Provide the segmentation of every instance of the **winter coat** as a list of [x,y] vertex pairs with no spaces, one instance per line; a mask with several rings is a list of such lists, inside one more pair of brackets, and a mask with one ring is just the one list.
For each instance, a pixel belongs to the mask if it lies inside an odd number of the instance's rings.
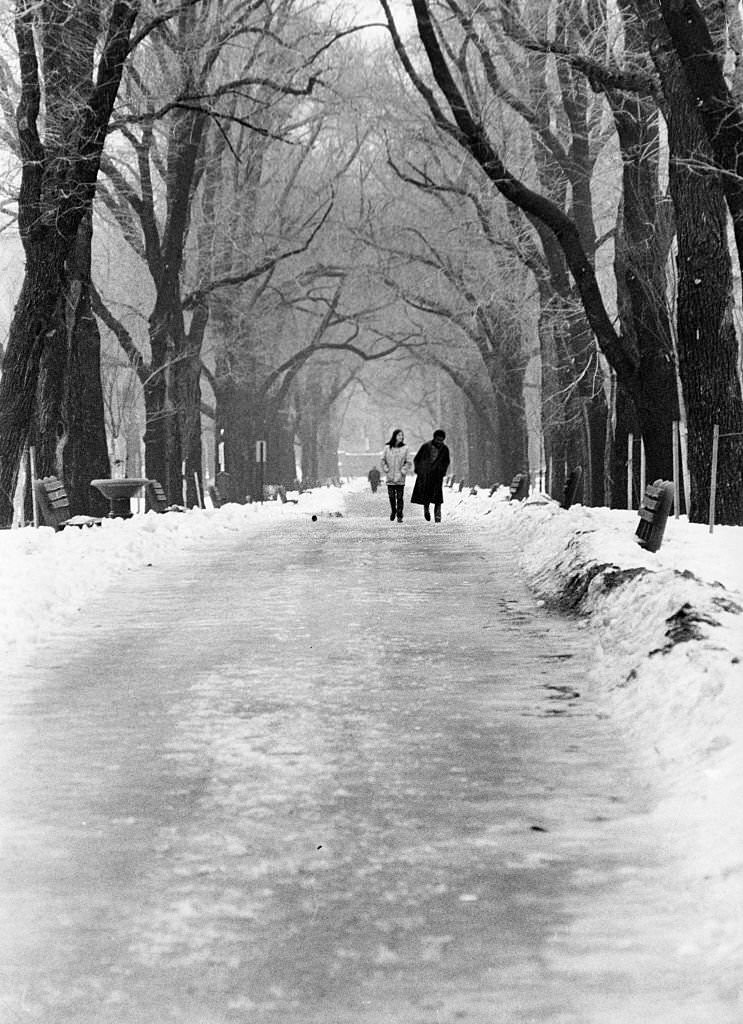
[[405,481],[405,475],[411,471],[412,467],[408,446],[394,447],[387,445],[381,457],[381,464],[386,476],[386,485],[403,485]]
[[431,441],[424,443],[416,454],[414,461],[416,479],[411,499],[412,503],[424,505],[432,504],[439,505],[443,503],[443,493],[442,484],[450,462],[450,453],[448,447],[444,444],[437,448]]

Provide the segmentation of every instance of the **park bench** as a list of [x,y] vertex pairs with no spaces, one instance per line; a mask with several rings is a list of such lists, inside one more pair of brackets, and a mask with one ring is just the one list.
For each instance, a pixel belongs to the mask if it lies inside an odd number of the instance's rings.
[[33,487],[40,516],[44,524],[58,531],[70,526],[81,527],[100,525],[102,519],[86,515],[70,515],[70,503],[64,484],[54,475],[34,480]]
[[163,487],[159,481],[155,479],[149,479],[147,486],[147,497],[149,506],[158,514],[169,512],[181,512],[185,511],[183,507],[178,505],[173,505],[169,503]]
[[529,479],[528,474],[520,473],[515,475],[509,487],[509,501],[516,500],[520,501],[528,497],[529,493]]

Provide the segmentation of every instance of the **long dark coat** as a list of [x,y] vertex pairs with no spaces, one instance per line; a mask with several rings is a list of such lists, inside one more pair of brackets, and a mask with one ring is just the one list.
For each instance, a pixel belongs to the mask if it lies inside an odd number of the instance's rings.
[[416,479],[410,503],[425,505],[432,504],[443,504],[443,493],[442,486],[450,461],[450,453],[448,447],[443,443],[438,449],[431,441],[423,443],[414,458],[414,467],[416,475]]

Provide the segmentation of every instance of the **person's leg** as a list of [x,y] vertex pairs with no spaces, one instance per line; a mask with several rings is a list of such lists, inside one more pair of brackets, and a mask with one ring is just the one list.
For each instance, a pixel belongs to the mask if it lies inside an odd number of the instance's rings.
[[424,518],[426,521],[430,521],[431,517],[429,504],[425,504],[424,507]]
[[388,495],[390,503],[391,508],[390,521],[394,521],[396,514],[396,498],[395,489],[394,485],[388,485]]
[[402,522],[403,516],[404,492],[404,485],[399,485],[396,487],[397,497],[397,502],[396,513],[398,522]]
[[434,504],[434,521],[437,523],[441,521],[441,504]]

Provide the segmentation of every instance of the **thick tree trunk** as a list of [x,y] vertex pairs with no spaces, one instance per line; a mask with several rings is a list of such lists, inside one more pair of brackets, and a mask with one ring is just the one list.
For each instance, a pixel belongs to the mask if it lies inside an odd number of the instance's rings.
[[[69,5],[55,2],[43,5],[17,4],[15,15],[15,33],[21,71],[21,93],[16,116],[17,136],[23,164],[18,206],[20,231],[26,255],[26,274],[11,326],[0,389],[0,527],[12,523],[12,500],[22,451],[29,434],[37,397],[38,376],[47,344],[59,329],[61,305],[65,291],[65,262],[75,241],[80,221],[91,208],[107,127],[130,50],[130,34],[139,10],[137,3],[114,3],[105,21],[94,10],[71,10]],[[44,142],[38,132],[42,110],[44,115]],[[95,84],[91,80],[94,53],[97,49]]]
[[[743,251],[743,191],[738,173],[719,174],[714,167],[714,158],[731,173],[741,169],[740,157],[743,121],[728,92],[713,41],[696,3],[660,4],[665,22],[657,5],[641,0],[634,0],[666,95],[669,149],[669,184],[675,208],[678,243],[678,282],[677,345],[680,375],[686,409],[691,498],[690,521],[703,522],[707,519],[710,487],[710,456],[714,424],[718,423],[722,434],[743,432],[743,405],[738,374],[738,344],[733,324],[732,273],[728,247],[726,202],[733,216],[739,252]],[[743,478],[740,472],[740,448],[730,441],[719,446],[717,521],[729,524],[743,524]]]
[[71,288],[75,288],[76,302],[67,304],[69,351],[67,367],[67,387],[64,417],[67,438],[63,453],[63,476],[73,514],[105,515],[108,511],[108,500],[89,484],[92,479],[110,476],[100,364],[100,337],[97,321],[91,309],[90,283],[92,219],[88,214],[81,223],[74,257],[70,266]]
[[35,429],[36,467],[38,476],[54,474],[64,481],[73,514],[89,513],[104,515],[108,510],[108,503],[104,497],[90,488],[90,479],[108,476],[110,471],[106,438],[103,400],[100,376],[100,338],[90,305],[90,275],[92,219],[88,213],[81,221],[75,246],[67,263],[67,280],[66,291],[58,309],[57,329],[49,332],[40,365],[38,388],[38,414]]
[[60,298],[64,289],[65,250],[50,245],[29,246],[27,253],[27,270],[11,324],[0,383],[0,526],[10,526],[13,514],[13,498],[21,460],[36,409],[38,378],[43,354],[49,338],[54,338],[58,330]]
[[[609,507],[627,509],[627,499],[628,439],[630,432],[635,440],[635,447],[633,461],[634,472],[633,487],[633,507],[637,507],[640,497],[640,463],[638,442],[640,437],[640,427],[633,401],[627,394],[625,389],[617,382],[615,393],[614,424],[613,430],[614,440],[611,452],[608,473],[611,483],[611,489],[608,499]],[[653,477],[647,481],[652,482]]]
[[150,341],[151,351],[150,374],[144,386],[146,424],[144,440],[145,448],[145,465],[147,476],[160,482],[170,503],[182,503],[181,454],[178,421],[178,392],[176,382],[176,353],[183,351],[182,337],[183,329],[179,292],[172,293],[164,287],[159,292],[150,320]]
[[741,472],[741,439],[743,435],[743,408],[737,371],[738,349],[731,309],[732,278],[729,254],[726,244],[726,219],[724,206],[716,201],[717,183],[707,178],[703,187],[688,174],[685,184],[676,183],[677,202],[684,202],[686,215],[679,224],[678,277],[679,310],[678,337],[679,372],[682,380],[687,419],[688,462],[691,485],[689,516],[691,522],[706,522],[709,514],[710,484],[710,453],[715,423],[723,434],[738,434],[737,442],[731,438],[720,443],[717,479],[716,522],[724,524],[743,525],[743,476]]
[[467,427],[468,480],[472,483],[479,483],[483,485],[490,485],[505,480],[506,474],[503,467],[500,439],[486,416],[469,401],[465,401],[465,420]]
[[[686,89],[681,82],[669,101],[669,141],[676,156],[685,158],[670,161],[669,183],[676,213],[678,245],[677,351],[687,422],[688,466],[691,486],[689,516],[691,522],[706,522],[709,514],[710,481],[710,454],[715,423],[723,433],[743,433],[743,405],[738,374],[738,342],[734,326],[732,269],[727,237],[727,208],[719,175],[698,166],[698,156],[707,150],[707,142]],[[743,476],[740,471],[740,446],[729,443],[720,444],[717,485],[716,522],[733,525],[743,525]],[[689,165],[694,154],[698,155],[694,166]]]
[[215,404],[215,465],[219,467],[220,444],[223,445],[224,471],[229,474],[236,494],[244,497],[249,494],[253,495],[253,470],[254,452],[249,451],[249,439],[252,433],[252,415],[255,403],[252,389],[240,385],[229,375],[217,376],[214,384]]
[[[236,381],[229,374],[216,378],[214,387],[215,397],[217,460],[219,455],[219,442],[224,444],[225,471],[229,474],[236,495],[242,498],[250,495],[253,500],[259,500],[261,495],[261,483],[288,486],[294,483],[296,476],[294,452],[294,431],[284,415],[274,413],[261,396],[257,398],[254,389]],[[262,465],[256,461],[256,441],[266,441],[267,461]],[[303,457],[309,453],[311,447],[307,441]]]
[[186,505],[192,507],[198,504],[198,496],[196,490],[195,475],[199,478],[201,488],[202,466],[201,420],[201,389],[200,385],[201,365],[200,352],[178,362],[175,369],[177,401],[177,413],[182,465],[185,469]]
[[528,437],[524,398],[525,361],[521,352],[503,345],[488,362],[487,370],[491,380],[495,398],[494,419],[499,442],[501,466],[506,481],[510,481],[516,473],[528,471]]

